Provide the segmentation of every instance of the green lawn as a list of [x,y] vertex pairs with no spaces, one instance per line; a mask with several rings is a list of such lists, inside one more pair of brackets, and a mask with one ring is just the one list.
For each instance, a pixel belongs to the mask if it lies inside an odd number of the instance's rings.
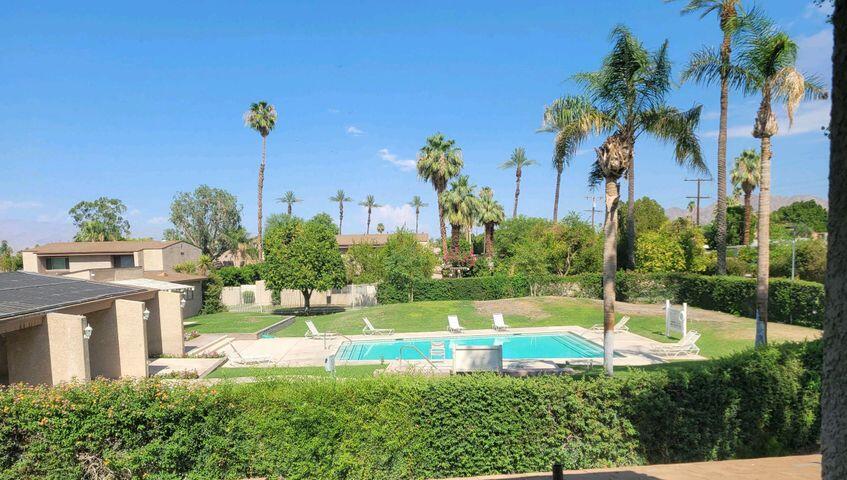
[[[589,327],[602,321],[602,305],[587,300],[556,297],[530,297],[493,302],[449,301],[420,302],[409,304],[394,304],[347,311],[329,315],[309,317],[320,331],[333,331],[348,335],[361,334],[363,325],[361,317],[368,317],[376,328],[394,328],[397,333],[430,331],[437,332],[446,330],[448,314],[458,314],[461,325],[468,329],[482,329],[491,327],[491,311],[503,311],[507,323],[513,327],[569,326]],[[700,332],[702,336],[698,343],[702,355],[713,358],[727,355],[750,347],[753,342],[755,327],[753,319],[734,317],[729,320],[689,321],[689,328]],[[664,318],[659,316],[631,316],[629,327],[633,333],[664,342],[677,341],[664,337]],[[789,330],[784,337],[775,327],[768,334],[773,343],[793,339],[796,334],[815,333],[812,329],[783,325],[778,326]],[[275,333],[278,337],[302,337],[306,330],[303,317],[296,319],[294,324]]]
[[[329,377],[329,374],[321,367],[240,367],[238,368],[219,368],[207,376],[207,378],[220,378],[225,379],[243,377],[299,376]],[[336,370],[336,376],[339,378],[359,378],[372,377],[375,371],[384,369],[387,365],[358,365],[354,366],[339,366]]]
[[214,314],[196,316],[185,320],[189,322],[197,322],[197,324],[186,327],[187,331],[196,331],[201,334],[206,333],[252,333],[266,327],[283,319],[284,317],[280,315],[258,313],[234,312],[223,312]]

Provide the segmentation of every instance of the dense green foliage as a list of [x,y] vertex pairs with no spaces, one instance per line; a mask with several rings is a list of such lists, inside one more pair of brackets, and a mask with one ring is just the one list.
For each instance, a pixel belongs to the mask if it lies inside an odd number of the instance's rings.
[[[818,282],[823,282],[826,270],[827,250],[826,240],[799,238],[796,240],[795,265],[795,277],[804,280]],[[770,276],[775,277],[791,278],[792,251],[792,240],[788,238],[772,242],[770,252]],[[756,276],[757,250],[752,247],[742,247],[735,257],[729,257],[728,268],[730,274],[745,276]]]
[[201,185],[192,192],[178,192],[171,203],[170,221],[175,227],[164,232],[165,238],[171,240],[183,240],[200,248],[203,253],[215,260],[228,250],[237,247],[233,243],[233,233],[242,229],[241,220],[241,207],[237,202],[236,197],[223,189],[213,188],[206,185]]
[[[756,280],[742,277],[700,275],[684,273],[654,273],[618,272],[616,286],[617,300],[629,302],[660,302],[668,299],[677,304],[687,303],[691,306],[749,317],[755,317],[755,304]],[[552,276],[530,278],[519,276],[501,276],[435,280],[431,279],[415,282],[415,300],[487,300],[535,295],[551,295],[592,298],[602,298],[602,276],[598,273],[588,273],[568,277]],[[821,329],[823,320],[824,287],[818,283],[776,278],[770,281],[770,321],[795,324]],[[380,304],[397,303],[408,301],[397,288],[387,282],[378,287],[378,300]]]
[[256,263],[254,264],[247,264],[240,267],[232,266],[221,267],[217,271],[220,276],[224,286],[231,286],[250,285],[261,279],[264,267],[264,263]]
[[73,240],[79,242],[110,241],[126,240],[130,233],[130,222],[124,218],[127,208],[121,200],[115,198],[101,197],[93,201],[80,201],[70,209],[68,213],[78,230]]
[[420,244],[413,233],[401,229],[389,236],[386,245],[379,247],[366,243],[356,244],[350,247],[344,256],[344,260],[347,274],[347,281],[354,284],[373,283],[388,281],[397,286],[405,286],[408,293],[412,295],[413,291],[409,290],[412,281],[429,278],[438,263],[438,259],[430,247]]
[[95,382],[49,389],[15,386],[0,390],[0,479],[51,478],[83,478],[83,464],[104,477],[109,473],[134,478],[240,478],[258,476],[292,479],[411,479],[546,470],[552,462],[561,462],[566,469],[790,454],[815,450],[818,445],[821,350],[819,341],[750,351],[720,360],[644,371],[621,371],[615,379],[602,376],[515,378],[481,375],[439,378],[398,376],[341,381],[285,380],[214,387],[169,386],[155,381]]
[[800,229],[806,229],[815,232],[825,232],[827,228],[828,215],[826,209],[821,206],[814,200],[807,200],[793,203],[780,208],[773,212],[771,219],[773,223],[796,225]]
[[22,252],[14,252],[5,239],[0,242],[0,272],[11,272],[19,270],[23,268]]

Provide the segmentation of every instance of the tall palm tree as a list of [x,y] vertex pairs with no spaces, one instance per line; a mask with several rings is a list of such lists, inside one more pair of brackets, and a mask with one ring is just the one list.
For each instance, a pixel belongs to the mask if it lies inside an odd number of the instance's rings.
[[276,200],[280,203],[287,204],[287,213],[290,217],[292,214],[292,208],[294,203],[298,203],[302,201],[302,199],[296,197],[295,193],[290,190]]
[[494,253],[493,244],[493,239],[495,226],[501,223],[505,220],[505,215],[503,207],[493,197],[494,191],[489,187],[483,187],[479,193],[477,217],[479,224],[484,227],[484,252],[489,260],[489,265]]
[[416,221],[415,224],[415,232],[417,235],[419,228],[419,221],[420,209],[428,206],[428,204],[423,202],[420,196],[416,196],[413,197],[411,202],[409,202],[409,205],[415,208]]
[[726,208],[726,158],[728,103],[733,64],[731,58],[733,43],[744,26],[747,19],[741,8],[741,0],[687,0],[687,4],[682,10],[683,14],[699,12],[702,19],[712,13],[717,16],[723,37],[719,53],[710,47],[705,47],[692,55],[691,61],[682,76],[682,82],[692,78],[699,83],[708,85],[720,81],[720,114],[718,139],[717,186],[717,210],[715,216],[716,231],[717,269],[718,276],[726,274]]
[[[517,214],[519,196],[520,192],[520,185],[522,174],[522,168],[529,166],[536,165],[535,161],[527,158],[524,147],[518,147],[513,152],[509,160],[500,165],[500,169],[515,169],[516,179],[516,184],[514,200],[513,214],[512,218],[516,218]],[[558,183],[557,185],[557,199],[558,197]]]
[[577,74],[574,79],[584,87],[586,94],[612,127],[628,145],[627,151],[630,156],[625,173],[628,181],[627,250],[627,266],[632,269],[635,264],[635,217],[634,213],[635,195],[635,162],[634,151],[637,138],[646,133],[659,140],[674,146],[674,157],[677,163],[704,172],[708,170],[703,162],[698,138],[695,132],[700,120],[701,105],[684,112],[666,104],[666,97],[671,87],[671,65],[668,55],[668,41],[653,53],[646,50],[639,40],[624,26],[617,26],[612,32],[612,50],[604,59],[602,67],[595,72]]
[[359,205],[367,208],[367,221],[366,234],[369,234],[369,230],[371,219],[372,209],[381,207],[381,205],[377,204],[373,195],[367,195],[365,199],[359,203]]
[[261,161],[258,174],[258,208],[257,215],[258,219],[257,232],[257,242],[259,259],[263,260],[263,246],[262,237],[263,217],[262,213],[263,203],[263,194],[264,172],[266,164],[266,140],[268,135],[275,127],[277,119],[277,113],[274,106],[264,101],[260,101],[252,104],[248,110],[244,113],[243,118],[245,125],[259,133],[262,138],[262,152]]
[[442,133],[437,133],[427,138],[425,145],[420,149],[417,160],[417,171],[420,178],[431,183],[436,192],[438,206],[440,231],[443,257],[447,255],[446,230],[443,206],[441,202],[442,195],[445,191],[450,180],[459,174],[463,166],[463,161],[461,149],[455,145],[455,140],[447,139]]
[[543,122],[540,131],[545,132],[555,133],[552,164],[557,173],[553,209],[553,222],[556,223],[558,219],[558,207],[560,192],[561,175],[564,167],[568,165],[575,154],[579,145],[588,135],[579,123],[584,105],[581,98],[571,97],[558,98],[550,105],[545,107]]
[[338,189],[335,196],[330,197],[329,200],[338,203],[339,211],[339,233],[341,233],[344,211],[344,203],[352,201],[352,198],[348,197],[345,193],[343,189]]
[[787,34],[768,24],[747,35],[741,57],[740,66],[746,78],[745,88],[749,92],[754,91],[761,94],[761,101],[757,114],[752,135],[761,141],[760,159],[758,223],[757,308],[764,327],[762,336],[757,335],[757,344],[767,344],[770,231],[770,193],[772,144],[770,139],[778,133],[777,119],[773,111],[773,101],[785,102],[790,128],[793,123],[794,112],[803,98],[825,98],[827,94],[816,78],[807,78],[795,68],[798,48]]
[[474,192],[476,186],[469,183],[469,177],[466,175],[462,175],[450,182],[450,189],[443,192],[439,199],[443,210],[442,214],[450,224],[451,228],[451,248],[454,253],[459,251],[461,235],[463,229],[472,229],[478,214],[478,202]]
[[687,208],[687,209],[689,213],[689,221],[694,222],[694,212],[696,205],[696,204],[693,200],[688,203]]
[[744,209],[743,244],[748,246],[750,242],[750,230],[752,214],[751,196],[753,191],[759,184],[760,166],[760,155],[753,149],[746,149],[735,160],[734,166],[731,172],[731,181],[734,186],[734,191],[737,195],[742,192],[744,196]]

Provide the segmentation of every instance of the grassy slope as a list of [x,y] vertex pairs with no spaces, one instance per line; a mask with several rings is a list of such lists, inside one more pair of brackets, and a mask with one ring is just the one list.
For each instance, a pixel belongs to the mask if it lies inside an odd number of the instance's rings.
[[186,327],[186,330],[202,333],[252,333],[266,327],[283,319],[283,317],[279,315],[255,313],[244,313],[223,312],[219,313],[192,317],[186,320],[192,322],[197,322],[197,325]]

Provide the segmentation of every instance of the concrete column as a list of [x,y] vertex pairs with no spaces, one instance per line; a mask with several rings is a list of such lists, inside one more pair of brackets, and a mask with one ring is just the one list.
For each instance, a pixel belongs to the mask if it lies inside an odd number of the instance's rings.
[[87,324],[84,316],[53,313],[49,313],[41,325],[12,332],[6,335],[6,345],[9,379],[10,383],[24,382],[28,383],[53,385],[74,380],[90,380],[90,375],[88,342],[83,337],[83,330]]
[[144,302],[124,300],[116,300],[110,308],[88,314],[88,320],[93,330],[89,346],[91,365],[91,372],[94,377],[101,376],[108,378],[135,377],[147,377],[147,347],[146,328],[142,317],[144,308]]
[[0,335],[0,384],[4,383],[8,383],[8,365],[7,360],[6,343],[4,335]]
[[183,319],[183,314],[181,306],[181,294],[176,292],[159,291],[154,298],[146,302],[150,315],[147,325],[147,334],[148,350],[150,355],[163,355],[180,357],[184,355]]

